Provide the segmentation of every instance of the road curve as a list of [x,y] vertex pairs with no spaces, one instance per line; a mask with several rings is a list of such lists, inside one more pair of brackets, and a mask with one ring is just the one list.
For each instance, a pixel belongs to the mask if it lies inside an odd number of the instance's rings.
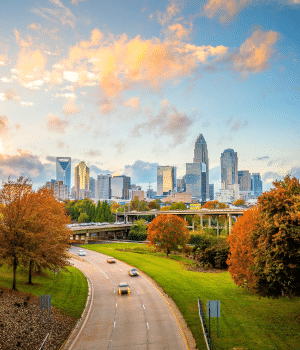
[[[129,265],[117,260],[116,264],[108,264],[106,260],[107,256],[90,250],[85,250],[87,254],[80,259],[71,259],[72,264],[86,274],[89,278],[93,287],[93,293],[89,311],[80,331],[68,350],[98,350],[102,349],[119,350],[185,350],[189,349],[181,327],[171,308],[157,288],[144,276],[132,277],[128,275]],[[130,295],[118,295],[118,286],[119,282],[128,282],[131,290]],[[69,252],[77,255],[79,248],[73,246]]]

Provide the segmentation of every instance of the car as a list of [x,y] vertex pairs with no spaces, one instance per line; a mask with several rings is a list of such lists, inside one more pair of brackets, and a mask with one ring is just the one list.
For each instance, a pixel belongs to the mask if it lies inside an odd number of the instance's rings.
[[122,282],[119,284],[118,291],[119,295],[126,294],[130,294],[130,288],[127,282]]
[[81,248],[78,252],[78,255],[81,256],[86,256],[86,252],[83,250]]
[[107,260],[108,263],[115,263],[115,259],[112,257],[108,257]]
[[139,274],[136,268],[131,268],[133,269],[130,269],[128,273],[129,273],[130,276],[135,277],[133,276],[138,276]]

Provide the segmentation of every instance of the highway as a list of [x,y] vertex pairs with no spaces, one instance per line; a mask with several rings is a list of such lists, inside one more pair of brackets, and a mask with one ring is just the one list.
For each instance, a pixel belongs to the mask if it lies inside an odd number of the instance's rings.
[[[137,277],[130,277],[128,273],[130,267],[117,259],[115,264],[109,264],[105,261],[108,256],[85,249],[87,255],[71,259],[71,263],[83,272],[90,278],[93,289],[90,311],[81,330],[68,350],[98,350],[102,349],[125,350],[184,350],[189,349],[181,327],[174,313],[164,297],[154,285],[146,277],[141,274]],[[120,296],[117,291],[119,282],[128,282],[131,291],[130,295],[125,294]],[[69,252],[76,255],[80,248],[72,247]]]

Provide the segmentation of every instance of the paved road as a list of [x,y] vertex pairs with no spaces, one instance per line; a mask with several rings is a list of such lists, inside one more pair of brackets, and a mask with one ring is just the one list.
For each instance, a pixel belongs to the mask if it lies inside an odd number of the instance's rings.
[[[173,312],[163,296],[153,284],[143,276],[133,277],[128,276],[128,265],[117,260],[115,264],[108,264],[106,260],[107,256],[90,250],[86,250],[87,255],[82,257],[84,262],[76,259],[71,260],[74,265],[89,276],[92,282],[94,293],[89,315],[77,339],[70,350],[98,350],[102,349],[125,350],[184,350],[188,349],[182,330]],[[118,282],[128,282],[131,290],[130,295],[118,295]],[[82,248],[72,247],[69,252],[75,254]]]

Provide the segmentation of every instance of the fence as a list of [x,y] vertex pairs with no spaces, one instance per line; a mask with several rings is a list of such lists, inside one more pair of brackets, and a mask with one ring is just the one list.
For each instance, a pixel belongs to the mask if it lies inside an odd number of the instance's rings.
[[213,350],[213,346],[209,333],[208,333],[206,324],[202,308],[200,299],[198,297],[198,305],[199,315],[201,322],[204,336],[206,344],[208,350]]

